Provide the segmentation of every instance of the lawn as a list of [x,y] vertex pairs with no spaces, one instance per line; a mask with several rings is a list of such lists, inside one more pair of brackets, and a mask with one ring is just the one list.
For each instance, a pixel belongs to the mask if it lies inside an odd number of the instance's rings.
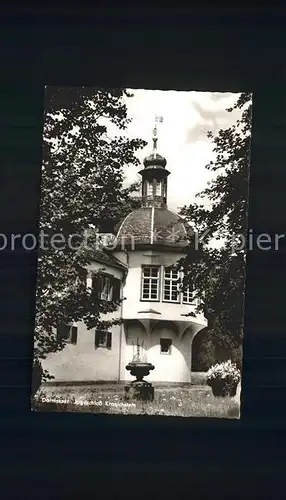
[[155,397],[153,402],[125,402],[123,395],[123,386],[110,384],[110,385],[54,387],[56,386],[43,387],[32,401],[32,408],[37,411],[48,411],[81,412],[99,414],[151,415],[191,417],[235,418],[239,418],[239,403],[238,398],[215,398],[212,394],[211,390],[208,386],[174,387],[155,388]]

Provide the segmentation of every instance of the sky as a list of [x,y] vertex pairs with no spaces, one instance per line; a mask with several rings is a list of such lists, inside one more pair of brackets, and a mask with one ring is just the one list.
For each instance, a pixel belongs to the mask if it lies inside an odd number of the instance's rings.
[[[155,122],[155,115],[163,116],[163,123],[158,123],[158,153],[162,154],[167,160],[167,168],[171,173],[168,178],[168,208],[177,213],[181,207],[199,200],[194,196],[206,187],[213,174],[207,171],[205,167],[210,161],[215,159],[213,151],[213,142],[206,137],[209,130],[216,134],[219,129],[229,127],[239,118],[241,111],[226,112],[226,109],[235,103],[240,94],[236,93],[220,93],[152,90],[136,89],[128,89],[135,96],[125,99],[128,112],[128,117],[132,120],[126,132],[130,138],[141,138],[148,142],[148,145],[136,154],[141,161],[152,151],[152,133]],[[133,166],[126,168],[126,184],[142,179],[138,172],[140,168]]]

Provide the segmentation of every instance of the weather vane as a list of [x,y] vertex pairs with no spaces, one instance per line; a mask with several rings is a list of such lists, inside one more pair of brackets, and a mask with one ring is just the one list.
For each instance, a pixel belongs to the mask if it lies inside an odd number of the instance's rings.
[[157,148],[158,134],[157,123],[162,123],[163,121],[163,117],[155,114],[155,126],[153,130],[153,153],[155,158],[156,158]]

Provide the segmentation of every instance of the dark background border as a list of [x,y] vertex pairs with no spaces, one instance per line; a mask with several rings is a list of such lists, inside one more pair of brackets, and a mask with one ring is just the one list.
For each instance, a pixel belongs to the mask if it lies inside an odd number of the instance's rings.
[[[123,484],[125,494],[139,497],[146,491],[148,496],[159,496],[164,488],[164,498],[178,497],[186,481],[187,492],[198,498],[203,494],[214,497],[220,484],[227,497],[241,498],[245,491],[253,498],[259,489],[259,497],[279,490],[279,477],[286,467],[283,450],[285,431],[286,344],[285,329],[285,242],[278,251],[252,251],[248,256],[244,354],[244,374],[242,416],[241,421],[218,421],[168,418],[103,416],[72,414],[51,414],[30,412],[30,389],[35,299],[36,254],[19,249],[12,253],[0,252],[1,379],[0,418],[2,459],[1,470],[5,475],[5,498],[16,498],[29,489],[29,498],[58,497],[64,492],[81,499],[89,491],[95,496],[111,491],[118,498]],[[99,10],[97,14],[69,7],[69,14],[52,6],[43,10],[2,10],[0,66],[1,70],[0,147],[0,227],[2,233],[36,233],[39,213],[41,150],[44,86],[50,84],[117,86],[222,91],[254,91],[254,104],[249,223],[254,232],[285,233],[285,145],[286,129],[285,10],[241,9],[195,11],[160,9],[151,11],[128,9]],[[152,479],[159,483],[158,488],[149,485]]]

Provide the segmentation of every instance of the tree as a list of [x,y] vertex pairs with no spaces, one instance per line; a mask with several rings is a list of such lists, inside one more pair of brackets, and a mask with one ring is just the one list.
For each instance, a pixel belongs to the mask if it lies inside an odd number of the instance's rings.
[[[43,156],[40,219],[40,243],[38,265],[38,277],[34,356],[35,361],[43,359],[50,353],[62,349],[65,343],[55,339],[54,330],[59,324],[67,324],[73,321],[84,321],[90,329],[100,324],[100,314],[110,312],[119,306],[117,302],[105,303],[87,289],[87,267],[91,260],[91,252],[82,247],[85,231],[90,228],[95,232],[112,232],[115,225],[137,202],[131,196],[137,186],[123,187],[124,175],[124,167],[131,164],[138,165],[139,161],[134,153],[147,144],[143,140],[126,138],[123,133],[129,122],[125,100],[133,96],[124,89],[112,89],[106,90],[83,87],[62,88],[48,87],[46,91],[46,101],[43,143]],[[118,130],[118,135],[111,138],[108,136],[109,126]],[[88,242],[89,247],[96,243],[95,234],[90,234]]]
[[[239,364],[241,363],[241,348],[243,332],[243,317],[246,255],[245,248],[241,243],[246,236],[247,224],[249,165],[251,122],[252,107],[251,94],[242,93],[234,106],[226,111],[231,112],[235,109],[241,109],[242,113],[240,119],[232,126],[225,130],[220,130],[215,138],[210,132],[209,136],[213,141],[216,160],[206,167],[217,175],[205,190],[197,195],[210,201],[211,205],[209,210],[198,204],[183,207],[181,213],[192,225],[198,235],[202,235],[202,241],[198,246],[198,238],[193,238],[190,244],[186,258],[182,259],[180,263],[184,268],[186,277],[184,285],[191,284],[195,287],[197,297],[201,299],[198,311],[204,311],[205,315],[208,320],[209,328],[208,340],[211,339],[216,348],[217,358],[223,357],[223,350]],[[223,243],[220,248],[213,248],[210,244],[213,238],[222,239]]]

